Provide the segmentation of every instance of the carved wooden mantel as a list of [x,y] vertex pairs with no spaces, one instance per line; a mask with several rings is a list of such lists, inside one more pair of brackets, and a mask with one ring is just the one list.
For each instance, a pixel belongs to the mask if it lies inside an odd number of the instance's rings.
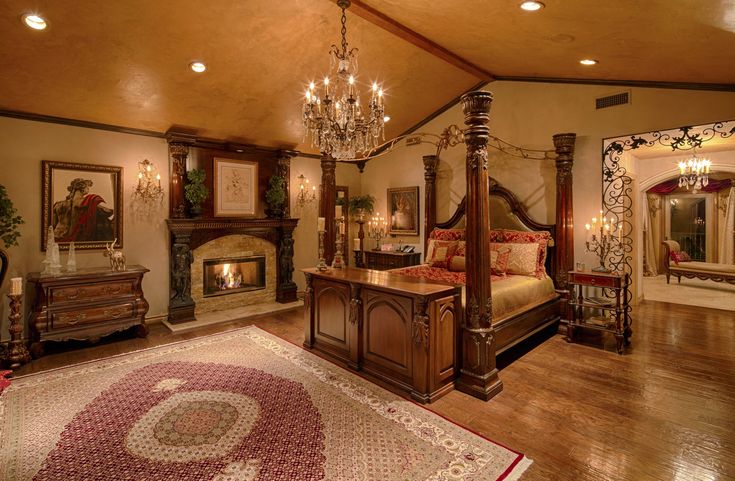
[[217,238],[229,235],[250,235],[264,239],[276,245],[277,266],[276,271],[276,301],[282,303],[292,302],[296,300],[297,287],[293,280],[293,232],[299,220],[293,218],[275,219],[218,218],[216,219],[167,219],[167,225],[171,234],[170,265],[170,294],[168,319],[172,324],[195,320],[195,303],[191,296],[191,265],[193,261],[193,250],[202,245]]

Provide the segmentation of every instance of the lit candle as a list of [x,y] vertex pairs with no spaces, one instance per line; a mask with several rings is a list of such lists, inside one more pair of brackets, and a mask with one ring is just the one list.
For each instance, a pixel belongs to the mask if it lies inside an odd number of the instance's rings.
[[325,230],[325,218],[323,217],[318,217],[318,231],[320,232],[324,232]]
[[341,218],[342,216],[342,206],[340,205],[336,205],[335,208],[335,217],[337,218]]
[[344,222],[340,222],[339,225],[339,233],[342,235],[346,234],[345,233],[345,224]]
[[372,87],[372,94],[371,98],[374,99],[377,92],[378,88],[377,82],[373,82]]
[[12,278],[11,281],[11,289],[10,294],[13,295],[21,295],[22,293],[22,280],[21,276],[16,278]]
[[158,185],[160,188],[161,184],[161,177],[159,173],[158,175],[157,173],[156,178],[158,182]]
[[589,238],[589,232],[591,228],[591,226],[588,222],[588,224],[585,224],[586,234],[586,240],[590,239]]
[[382,88],[378,90],[378,103],[382,105],[383,97],[383,92]]
[[349,78],[349,95],[352,96],[353,94],[354,88],[354,84],[355,80],[353,75],[350,75]]
[[360,240],[359,238],[355,238],[354,240],[353,238],[353,250],[358,251],[360,250]]
[[329,78],[327,77],[326,76],[324,80],[325,92],[325,97],[328,97],[329,95]]

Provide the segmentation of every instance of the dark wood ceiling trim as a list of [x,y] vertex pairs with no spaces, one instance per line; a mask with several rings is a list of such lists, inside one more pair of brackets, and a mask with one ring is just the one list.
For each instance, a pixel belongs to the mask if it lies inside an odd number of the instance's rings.
[[366,4],[359,0],[352,0],[349,11],[375,25],[395,35],[421,49],[478,78],[485,81],[489,81],[493,79],[493,74],[470,62],[423,36]]
[[659,81],[627,80],[582,79],[574,78],[559,78],[537,77],[511,76],[495,76],[496,81],[528,82],[551,83],[579,84],[586,85],[599,85],[622,86],[648,88],[682,89],[691,90],[722,91],[731,92],[735,91],[735,84],[709,83],[681,82]]
[[0,116],[40,122],[53,123],[78,127],[88,128],[115,132],[136,135],[160,138],[165,138],[165,133],[147,130],[100,123],[66,118],[33,113],[19,111],[5,110],[0,110]]

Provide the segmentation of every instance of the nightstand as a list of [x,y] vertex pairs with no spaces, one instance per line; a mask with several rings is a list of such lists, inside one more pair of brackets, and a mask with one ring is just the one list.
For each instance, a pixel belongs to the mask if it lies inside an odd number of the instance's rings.
[[421,252],[407,253],[392,251],[386,251],[368,250],[364,252],[365,256],[365,267],[369,269],[384,270],[393,269],[418,265],[421,261]]
[[[616,340],[618,353],[622,354],[625,346],[629,345],[632,332],[629,313],[628,292],[630,281],[628,273],[610,273],[586,271],[569,271],[569,283],[572,294],[570,302],[572,317],[567,324],[567,334],[569,341],[574,342],[577,329],[591,329],[614,333]],[[598,310],[601,315],[590,315],[591,310]],[[585,296],[585,287],[587,291]]]

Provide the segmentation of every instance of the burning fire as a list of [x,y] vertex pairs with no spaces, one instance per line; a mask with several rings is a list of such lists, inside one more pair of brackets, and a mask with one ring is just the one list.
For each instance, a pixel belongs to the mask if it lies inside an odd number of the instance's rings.
[[240,287],[242,283],[242,275],[233,268],[231,270],[231,264],[223,264],[223,268],[221,273],[217,273],[215,278],[217,285],[220,290],[235,289]]

